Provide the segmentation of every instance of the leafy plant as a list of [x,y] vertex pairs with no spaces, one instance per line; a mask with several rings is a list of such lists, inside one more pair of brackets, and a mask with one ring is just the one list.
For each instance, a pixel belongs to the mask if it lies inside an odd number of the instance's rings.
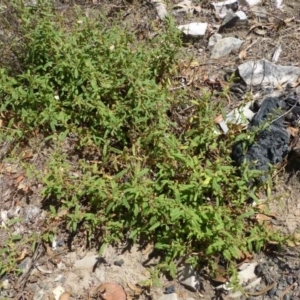
[[[119,24],[111,24],[103,18],[88,19],[79,8],[73,11],[74,21],[70,26],[56,14],[49,2],[45,1],[34,8],[24,7],[17,13],[23,42],[17,46],[23,50],[18,52],[14,43],[10,50],[17,54],[21,69],[17,72],[5,66],[0,69],[2,81],[0,88],[1,112],[6,118],[7,126],[20,128],[24,136],[29,137],[34,132],[41,132],[54,149],[42,171],[37,176],[44,186],[43,196],[52,201],[51,211],[53,215],[61,209],[67,209],[66,219],[68,230],[76,232],[81,225],[87,229],[90,241],[102,244],[117,243],[126,238],[136,243],[139,239],[155,242],[155,247],[164,254],[159,268],[175,277],[176,269],[175,259],[185,256],[194,264],[201,262],[212,263],[217,255],[222,254],[231,265],[250,251],[260,251],[269,240],[281,242],[283,238],[268,230],[254,219],[255,208],[247,206],[248,197],[255,196],[255,188],[250,189],[249,182],[260,176],[259,172],[249,169],[247,165],[235,168],[230,157],[232,144],[238,140],[234,134],[223,137],[215,134],[213,120],[219,108],[212,103],[209,95],[200,99],[189,100],[189,95],[171,92],[168,87],[176,70],[178,48],[181,44],[180,36],[171,19],[166,21],[165,28],[157,32],[156,37],[146,41],[140,41]],[[179,110],[185,125],[170,117],[175,110]],[[179,109],[187,105],[192,113],[188,117]],[[18,1],[13,1],[14,7],[19,7]]]

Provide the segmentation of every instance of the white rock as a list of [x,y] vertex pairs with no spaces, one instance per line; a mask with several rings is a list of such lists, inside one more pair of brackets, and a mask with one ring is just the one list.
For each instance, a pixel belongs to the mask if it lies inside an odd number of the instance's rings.
[[228,10],[232,9],[233,10],[237,10],[233,8],[238,8],[238,1],[236,0],[225,0],[227,1],[217,2],[212,2],[212,4],[215,10],[217,15],[221,18],[223,19],[226,15],[228,11]]
[[33,205],[29,205],[25,207],[23,211],[23,216],[25,223],[32,223],[36,221],[38,217],[38,219],[42,219],[43,216],[39,207]]
[[186,264],[185,263],[182,267],[178,268],[178,279],[180,283],[194,291],[199,291],[201,287],[201,279],[199,275],[190,265]]
[[[256,280],[258,279],[254,271],[257,265],[257,261],[252,263],[245,263],[240,267],[240,271],[238,273],[239,284],[245,289],[249,289],[254,287],[260,283],[260,280]],[[232,291],[232,287],[228,288],[229,282],[216,287],[218,288],[216,289],[224,289],[228,291]],[[229,298],[236,298],[241,296],[242,295],[240,292],[236,292],[230,294]],[[250,282],[247,286],[245,285],[249,282]]]
[[247,20],[247,14],[246,16],[245,12],[241,11],[236,11],[235,14],[236,15],[238,16],[240,20]]
[[178,300],[177,294],[176,293],[172,293],[170,294],[165,294],[158,299],[160,300]]
[[217,33],[213,34],[209,39],[208,45],[208,49],[211,50],[216,43],[218,41],[222,39],[222,35]]
[[58,286],[54,289],[53,289],[52,293],[53,293],[55,300],[59,300],[60,295],[65,291],[63,287],[62,286]]
[[194,36],[201,36],[205,35],[207,28],[208,24],[207,23],[195,22],[194,23],[190,23],[185,25],[179,25],[177,28],[182,31],[187,35]]
[[238,273],[239,283],[242,284],[247,282],[251,280],[256,278],[257,277],[255,273],[255,269],[257,265],[257,263],[255,262],[253,263],[244,263],[240,268],[241,271]]
[[211,58],[213,59],[217,59],[226,55],[230,54],[231,52],[232,51],[240,48],[240,47],[243,43],[243,41],[239,39],[231,37],[227,37],[217,41],[212,50]]
[[74,264],[74,268],[77,269],[92,269],[94,267],[98,260],[99,256],[92,253],[88,253],[83,259],[79,260],[77,260]]
[[281,9],[284,7],[283,2],[283,0],[277,0],[275,1],[276,5],[276,8]]

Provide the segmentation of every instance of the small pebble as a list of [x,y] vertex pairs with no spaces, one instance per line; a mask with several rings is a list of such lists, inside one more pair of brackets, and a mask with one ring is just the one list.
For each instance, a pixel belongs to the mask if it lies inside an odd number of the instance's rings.
[[164,293],[165,294],[170,294],[175,293],[175,286],[173,285],[166,287]]
[[289,294],[286,294],[283,299],[284,300],[290,300],[290,298]]
[[287,275],[287,282],[290,286],[291,285],[294,283],[294,279],[293,276],[289,275],[288,277]]
[[268,292],[269,297],[273,297],[275,294],[277,290],[277,286],[275,286],[270,290]]
[[257,276],[260,276],[262,274],[263,270],[263,268],[262,264],[258,264],[255,269],[255,271],[254,271]]
[[114,265],[117,266],[121,267],[124,263],[124,261],[125,260],[122,259],[114,261]]

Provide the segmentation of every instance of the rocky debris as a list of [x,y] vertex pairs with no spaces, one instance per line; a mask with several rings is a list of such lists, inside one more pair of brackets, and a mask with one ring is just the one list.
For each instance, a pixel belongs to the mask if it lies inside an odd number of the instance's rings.
[[229,54],[234,50],[236,50],[240,48],[243,43],[243,41],[239,39],[232,37],[227,37],[217,41],[213,47],[211,54],[211,58],[214,59],[218,59],[224,56]]
[[215,33],[211,36],[210,36],[207,48],[210,50],[212,50],[212,49],[217,42],[222,39],[222,35],[217,33]]
[[99,295],[101,299],[106,300],[126,300],[126,295],[123,288],[119,285],[115,283],[109,282],[105,282],[107,283],[102,283],[98,288]]
[[217,16],[222,19],[224,18],[229,10],[236,11],[238,10],[239,5],[237,0],[225,0],[227,1],[217,2],[213,2],[211,3],[215,10]]
[[178,300],[177,294],[176,293],[172,293],[170,294],[165,294],[160,297],[159,300]]
[[122,259],[118,260],[116,260],[114,261],[114,265],[117,266],[121,267],[124,263],[124,260]]
[[178,279],[180,283],[189,289],[193,291],[200,291],[201,289],[201,278],[199,274],[194,270],[192,266],[188,264],[185,264],[178,268]]
[[289,84],[289,85],[293,85],[297,82],[300,75],[300,68],[292,66],[285,66],[277,65],[264,59],[257,61],[248,61],[242,64],[238,68],[238,73],[248,86],[270,86],[275,88],[280,87],[284,87]]
[[173,285],[169,285],[171,286],[166,287],[164,293],[165,294],[170,294],[175,293],[175,286]]
[[[252,290],[258,286],[259,286],[260,282],[261,282],[261,278],[259,278],[255,271],[258,264],[257,262],[253,262],[249,263],[244,263],[239,267],[238,276],[239,283],[242,288],[246,291],[248,291]],[[232,288],[233,287],[228,286],[233,279],[232,277],[227,283],[221,285],[216,288],[218,290],[225,290],[229,292],[228,298],[231,299],[235,299],[240,297],[243,295],[241,291],[234,292]]]
[[247,24],[248,22],[246,14],[242,11],[238,11],[234,13],[232,10],[228,10],[224,19],[220,27],[219,32],[223,32],[226,28],[231,28],[238,25],[238,23],[243,23]]

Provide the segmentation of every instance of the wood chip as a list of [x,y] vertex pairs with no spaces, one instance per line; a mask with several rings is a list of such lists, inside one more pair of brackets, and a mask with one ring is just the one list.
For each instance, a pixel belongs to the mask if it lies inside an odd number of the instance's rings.
[[139,288],[133,284],[132,284],[128,282],[127,284],[129,288],[133,291],[134,291],[135,295],[138,295],[142,294],[143,290]]

